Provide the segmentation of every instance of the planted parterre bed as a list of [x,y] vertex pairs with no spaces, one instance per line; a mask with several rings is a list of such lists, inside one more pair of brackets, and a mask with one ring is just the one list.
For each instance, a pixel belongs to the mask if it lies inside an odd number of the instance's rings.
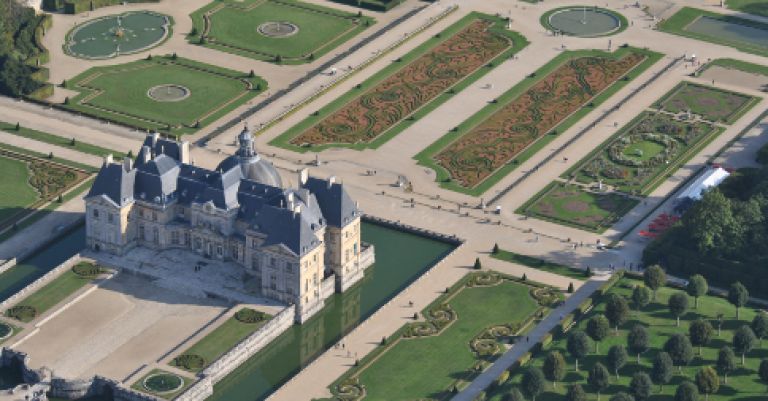
[[156,130],[171,134],[186,134],[194,132],[216,120],[256,96],[267,88],[267,82],[257,76],[173,56],[151,57],[146,59],[124,64],[92,68],[67,82],[65,87],[81,93],[65,102],[64,107],[73,111],[143,129]]
[[[758,370],[762,359],[766,357],[768,343],[753,337],[742,364],[740,352],[733,339],[736,331],[751,326],[758,311],[750,307],[741,307],[740,318],[736,318],[736,308],[724,298],[708,295],[698,297],[698,307],[694,307],[694,299],[688,296],[683,289],[663,286],[657,291],[656,299],[638,308],[632,301],[633,288],[645,286],[641,280],[624,277],[603,296],[598,291],[593,298],[595,306],[589,311],[577,316],[577,323],[565,334],[560,326],[551,332],[554,341],[521,358],[522,366],[516,365],[510,371],[510,378],[486,390],[488,401],[504,401],[513,388],[523,392],[522,379],[529,369],[544,369],[544,361],[551,352],[561,353],[565,361],[563,374],[556,384],[545,378],[542,392],[535,397],[536,401],[563,401],[570,386],[577,384],[581,386],[589,400],[597,400],[598,387],[589,383],[600,383],[600,400],[608,400],[620,392],[635,394],[630,384],[636,374],[646,373],[651,379],[649,385],[634,387],[647,389],[647,401],[658,401],[686,399],[717,401],[754,401],[766,399],[766,384],[759,379]],[[606,316],[607,305],[613,296],[622,298],[631,309],[626,313],[615,331],[613,323],[595,350],[595,341],[587,337],[586,355],[580,358],[578,372],[575,367],[576,361],[568,346],[568,338],[576,332],[588,332],[588,322],[593,318]],[[708,367],[714,370],[718,386],[710,387],[712,395],[699,394],[694,398],[675,398],[677,387],[684,382],[698,383],[697,374]],[[671,355],[680,355],[684,358],[671,360],[672,366],[657,371],[667,373],[655,375],[653,365],[658,355],[665,350]],[[699,349],[691,333],[691,324],[709,323],[708,338]],[[688,301],[678,324],[668,305],[673,295],[686,297]],[[618,369],[613,369],[608,355],[612,347],[624,347],[626,357]],[[629,342],[630,332],[638,326],[644,329],[647,347],[632,348],[631,344],[643,345],[642,341]],[[588,381],[588,377],[599,362],[609,372],[604,380]],[[730,348],[731,357],[725,359],[730,367],[727,372],[720,369],[719,354],[724,347]],[[673,336],[681,336],[688,341],[687,347],[664,347]],[[565,318],[571,322],[571,315]]]
[[538,71],[530,75],[527,80],[514,87],[415,157],[420,164],[433,168],[437,173],[437,177],[443,187],[474,195],[481,194],[558,135],[660,58],[659,54],[627,47],[612,53],[600,51],[582,51],[566,52],[552,60]]
[[[688,161],[726,129],[722,126],[711,121],[734,122],[758,102],[756,98],[729,91],[683,82],[656,102],[653,109],[646,110],[638,116],[563,174],[560,178],[568,181],[575,180],[579,185],[555,181],[517,210],[520,213],[596,232],[603,232],[632,209],[640,197],[648,195],[684,164]],[[595,199],[594,206],[575,206],[575,199]],[[568,188],[569,197],[560,193],[554,188]]]
[[381,347],[367,356],[354,368],[333,384],[331,389],[337,399],[378,401],[428,399],[450,399],[454,385],[469,381],[506,350],[506,345],[513,341],[534,322],[535,317],[561,301],[562,297],[557,290],[539,284],[526,282],[494,272],[470,273],[420,314],[425,320],[408,324],[382,343]]
[[478,79],[503,59],[515,53],[527,45],[527,41],[520,35],[506,30],[503,19],[473,12],[401,58],[335,101],[316,112],[274,140],[271,144],[298,151],[317,151],[329,147],[351,147],[357,149],[377,147],[444,102],[452,95]]
[[194,25],[193,31],[187,38],[192,43],[260,60],[286,64],[296,64],[310,62],[334,49],[375,23],[373,18],[294,0],[227,0],[214,2],[190,14]]
[[0,230],[10,227],[24,217],[33,212],[48,202],[55,201],[57,197],[84,180],[89,176],[87,172],[45,159],[35,157],[7,150],[0,149],[0,170],[2,174],[0,181]]

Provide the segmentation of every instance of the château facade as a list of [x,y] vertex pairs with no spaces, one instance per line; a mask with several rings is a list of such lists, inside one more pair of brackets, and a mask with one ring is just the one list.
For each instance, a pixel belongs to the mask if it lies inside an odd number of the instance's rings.
[[374,263],[374,248],[360,241],[361,211],[342,185],[333,178],[325,179],[310,177],[305,169],[299,173],[298,188],[283,188],[281,177],[272,164],[256,153],[250,131],[246,128],[238,137],[239,147],[236,154],[226,159],[213,171],[190,164],[189,144],[161,138],[156,133],[147,137],[135,160],[127,158],[121,163],[114,162],[108,156],[86,198],[86,245],[93,251],[122,255],[137,246],[160,250],[175,248],[186,249],[206,257],[238,263],[253,278],[262,295],[296,307],[297,321],[303,322],[322,308],[325,300],[335,291],[343,292],[363,277],[365,268]]

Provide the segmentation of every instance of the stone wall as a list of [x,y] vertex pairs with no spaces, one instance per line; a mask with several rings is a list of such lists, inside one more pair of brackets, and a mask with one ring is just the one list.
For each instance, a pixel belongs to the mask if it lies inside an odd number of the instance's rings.
[[22,377],[25,383],[33,384],[48,380],[51,376],[51,371],[45,367],[37,370],[32,369],[28,366],[29,358],[27,354],[4,347],[0,353],[0,367],[12,367],[17,366],[21,369]]
[[363,221],[371,222],[377,224],[393,228],[398,230],[407,232],[448,243],[459,246],[465,241],[455,235],[449,235],[425,229],[394,221],[370,215],[363,215]]
[[11,268],[16,266],[17,262],[17,258],[11,258],[0,263],[0,274],[4,273],[5,272]]

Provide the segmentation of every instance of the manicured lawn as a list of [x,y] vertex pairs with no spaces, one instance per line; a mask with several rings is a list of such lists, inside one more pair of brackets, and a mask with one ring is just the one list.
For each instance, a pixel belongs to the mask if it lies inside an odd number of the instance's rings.
[[[734,69],[750,73],[768,76],[768,66],[764,65],[756,64],[729,58],[722,58],[713,60],[705,65],[705,66],[700,72],[700,73],[713,66],[720,66],[726,68]],[[768,8],[768,1],[766,5]]]
[[21,321],[28,322],[41,315],[86,285],[92,282],[95,277],[85,277],[77,274],[72,270],[68,270],[58,277],[19,302],[16,305],[5,312],[7,317],[15,307],[30,307],[35,312],[31,313],[26,313],[15,318]]
[[638,200],[616,193],[597,193],[588,191],[579,186],[557,182],[553,182],[533,198],[516,211],[519,213],[598,233],[602,233],[616,222],[625,214],[640,202]]
[[689,110],[694,114],[699,115],[710,121],[730,124],[734,122],[759,101],[759,99],[746,95],[734,92],[691,83],[683,82],[660,100],[657,107],[662,110],[677,114]]
[[[247,323],[241,322],[233,316],[188,349],[178,358],[174,359],[170,365],[196,372],[201,370],[220,357],[241,341],[250,335],[265,324],[269,319],[256,323]],[[199,368],[190,366],[188,367],[183,366],[182,360],[186,356],[197,356],[202,358],[203,365]]]
[[[205,46],[257,59],[274,62],[279,55],[281,63],[293,64],[310,62],[348,40],[375,23],[375,19],[294,0],[251,0],[241,1],[225,0],[212,3],[191,14],[197,34],[187,36],[191,43],[200,44],[201,36],[205,36]],[[268,22],[285,22],[298,27],[298,31],[288,36],[272,37],[262,34],[258,28]],[[208,16],[209,25],[205,22]]]
[[0,176],[0,223],[24,210],[28,206],[38,200],[39,194],[29,183],[31,173],[28,168],[27,163],[23,161],[2,156],[0,156],[0,170],[2,173]]
[[[612,345],[622,345],[626,347],[628,331],[638,323],[648,328],[651,349],[641,355],[640,364],[635,363],[636,355],[630,352],[627,365],[619,371],[620,378],[611,377],[609,388],[601,393],[601,399],[606,400],[619,391],[629,392],[628,385],[634,373],[640,371],[649,373],[653,360],[668,338],[674,334],[683,334],[687,336],[690,323],[698,317],[707,320],[716,328],[713,337],[709,344],[703,348],[702,356],[695,356],[690,365],[682,367],[682,375],[675,368],[672,380],[659,391],[659,386],[655,384],[649,401],[672,401],[676,386],[685,380],[693,380],[697,371],[704,366],[715,366],[719,348],[731,344],[734,329],[751,322],[756,312],[749,308],[742,308],[740,321],[735,321],[735,308],[724,299],[711,296],[701,297],[698,309],[693,309],[693,298],[689,301],[691,308],[682,316],[680,327],[676,327],[675,320],[668,310],[667,303],[670,296],[682,290],[665,287],[659,290],[657,300],[638,313],[633,310],[627,323],[621,325],[617,336],[613,332],[599,344],[599,353],[592,352],[580,361],[580,373],[574,370],[574,360],[567,351],[565,336],[557,334],[547,350],[537,353],[529,364],[540,367],[548,351],[557,350],[566,357],[567,371],[564,381],[555,388],[548,382],[545,392],[536,398],[537,401],[565,401],[564,393],[568,384],[580,383],[592,401],[597,398],[595,392],[586,382],[587,371],[597,362],[607,365],[606,355]],[[738,364],[736,371],[730,374],[726,385],[720,376],[720,390],[709,397],[709,401],[754,401],[766,399],[766,385],[758,380],[757,371],[761,358],[768,358],[768,342],[764,341],[762,346],[747,354],[745,367]],[[504,394],[513,386],[518,386],[525,367],[515,369],[511,379],[501,387],[490,391],[489,401],[501,401]],[[632,286],[642,284],[639,280],[623,278],[610,292],[627,298],[631,296]],[[576,325],[581,329],[585,329],[587,320],[593,316],[605,314],[604,303],[600,303]],[[721,335],[717,336],[717,316],[722,313],[724,317]]]
[[689,7],[684,7],[671,17],[658,25],[658,29],[665,32],[713,43],[733,47],[739,50],[764,56],[768,55],[768,24],[742,18],[720,14]]
[[568,277],[580,280],[585,280],[584,272],[580,270],[571,268],[567,266],[548,261],[534,257],[500,249],[498,253],[492,253],[491,257],[500,260],[514,263],[542,270]]
[[74,149],[80,152],[102,157],[111,154],[119,161],[128,151],[120,151],[109,149],[96,145],[79,141],[75,141],[73,146],[70,138],[65,138],[60,136],[23,127],[18,130],[15,129],[15,124],[0,122],[0,130],[11,134],[58,146]]
[[[182,376],[159,369],[155,369],[138,380],[131,386],[131,388],[142,392],[155,395],[164,399],[171,400],[181,393],[192,384],[193,380],[185,376]],[[175,390],[165,392],[153,391],[144,384],[146,379],[148,384],[158,384],[162,386],[171,384],[177,380],[181,382],[181,386]],[[156,379],[150,379],[153,375]]]
[[524,37],[505,28],[503,19],[480,13],[471,13],[407,54],[381,70],[355,88],[333,101],[273,140],[270,144],[299,152],[319,151],[332,147],[346,147],[356,149],[377,148],[484,75],[501,62],[525,47],[529,43]]
[[[365,387],[367,401],[408,400],[445,397],[453,384],[462,379],[470,379],[474,375],[473,366],[485,366],[505,349],[499,342],[508,339],[522,329],[521,323],[529,318],[539,307],[529,293],[532,287],[506,279],[488,286],[482,285],[467,286],[463,282],[448,295],[444,295],[422,313],[428,316],[433,316],[438,326],[429,326],[429,334],[421,336],[416,333],[428,323],[423,323],[415,329],[408,325],[390,340],[389,346],[367,357],[343,382],[353,380]],[[484,330],[501,325],[510,325],[502,335],[495,337]],[[481,356],[475,351],[485,346],[495,351]],[[484,340],[474,341],[484,332]],[[441,327],[442,331],[435,332],[435,327]]]
[[556,57],[520,83],[415,156],[419,164],[435,169],[441,187],[463,193],[479,196],[599,105],[661,58],[661,54],[629,47],[619,49],[612,53],[595,50],[567,51]]
[[[173,134],[190,133],[214,121],[233,109],[251,99],[267,88],[267,83],[258,77],[249,77],[248,74],[170,56],[137,61],[119,65],[92,68],[67,82],[67,88],[78,91],[79,95],[69,100],[65,107],[75,111],[145,129],[160,130]],[[159,101],[149,95],[151,89],[163,85],[176,85],[188,91],[188,96],[174,101]]]
[[765,17],[768,17],[768,1],[764,0],[727,0],[726,4],[729,9],[740,11],[746,13],[753,14]]

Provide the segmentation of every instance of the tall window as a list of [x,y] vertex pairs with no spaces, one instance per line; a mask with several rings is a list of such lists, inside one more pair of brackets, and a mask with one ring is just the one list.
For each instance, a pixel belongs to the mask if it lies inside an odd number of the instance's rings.
[[179,243],[179,235],[178,231],[175,231],[175,230],[171,232],[171,243],[175,245],[178,245]]
[[146,239],[145,232],[145,226],[142,224],[140,224],[139,227],[139,238],[140,240],[144,240]]
[[159,244],[159,229],[156,227],[154,227],[153,230],[153,241],[155,244]]
[[99,210],[97,209],[93,209],[93,210],[92,214],[95,219],[98,219],[99,217]]
[[190,244],[190,233],[187,231],[185,231],[184,234],[184,244],[185,246],[189,246]]
[[112,213],[108,213],[107,215],[108,223],[112,224],[114,221],[114,215]]

